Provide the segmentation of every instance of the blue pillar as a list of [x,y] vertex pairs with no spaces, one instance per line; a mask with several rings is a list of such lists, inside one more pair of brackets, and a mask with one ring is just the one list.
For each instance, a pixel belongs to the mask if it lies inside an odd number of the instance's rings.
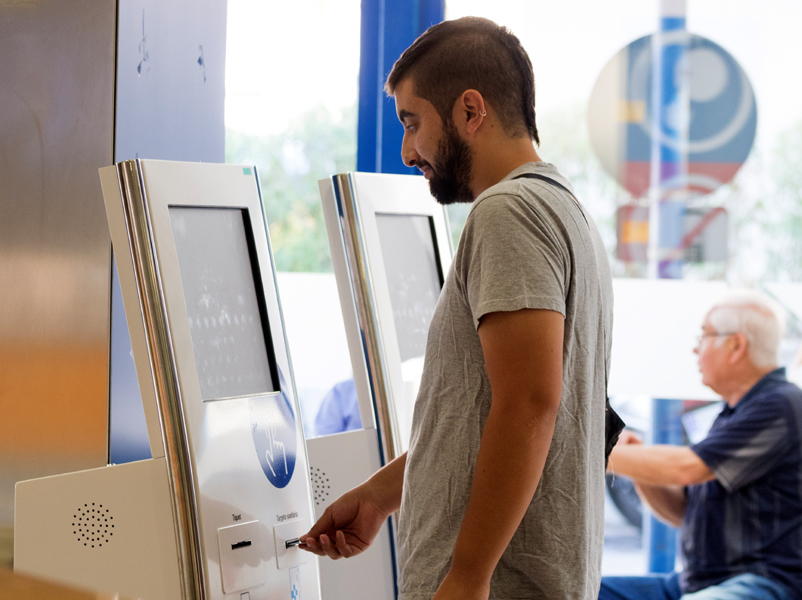
[[[659,521],[649,513],[648,518],[644,520],[644,535],[648,543],[649,552],[648,557],[648,573],[669,573],[674,571],[677,548],[676,529]],[[681,418],[682,410],[682,402],[678,400],[653,399],[652,426],[652,443],[665,444],[680,444],[682,440]]]
[[395,112],[394,100],[386,96],[382,87],[394,63],[408,46],[429,27],[444,20],[445,0],[362,0],[362,7],[357,160],[357,170],[364,172],[415,174],[418,170],[405,167],[400,156],[403,130]]
[[[650,276],[665,279],[682,279],[682,255],[662,256],[666,250],[679,249],[683,235],[684,195],[687,188],[688,160],[687,146],[690,115],[687,60],[688,52],[688,34],[686,29],[685,0],[660,0],[661,17],[660,30],[654,37],[652,93],[651,221],[650,228],[658,239],[652,245]],[[645,524],[644,536],[649,548],[648,571],[652,573],[666,573],[674,571],[677,546],[676,530],[650,515]],[[679,400],[653,399],[652,443],[677,445],[682,443],[681,416],[682,404]]]
[[688,178],[688,137],[690,121],[690,104],[688,74],[688,33],[686,29],[685,0],[661,0],[661,13],[660,30],[653,38],[652,106],[651,193],[652,206],[659,205],[656,217],[659,221],[657,247],[657,255],[651,258],[657,262],[657,270],[650,275],[667,279],[680,279],[682,275],[682,255],[667,258],[662,254],[668,250],[679,248],[682,237],[682,221]]

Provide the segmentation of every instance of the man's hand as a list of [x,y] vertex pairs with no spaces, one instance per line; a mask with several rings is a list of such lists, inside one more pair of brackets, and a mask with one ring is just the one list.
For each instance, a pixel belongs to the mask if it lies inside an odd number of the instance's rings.
[[348,558],[358,555],[367,549],[375,538],[383,524],[389,515],[371,500],[365,483],[343,495],[327,508],[323,515],[308,533],[300,537],[303,543],[300,547],[319,556],[327,556],[333,559]]
[[365,551],[375,538],[384,522],[400,506],[406,460],[406,452],[379,470],[366,482],[343,495],[327,508],[323,515],[308,533],[300,537],[302,543],[299,547],[320,556],[327,556],[333,559],[349,558]]

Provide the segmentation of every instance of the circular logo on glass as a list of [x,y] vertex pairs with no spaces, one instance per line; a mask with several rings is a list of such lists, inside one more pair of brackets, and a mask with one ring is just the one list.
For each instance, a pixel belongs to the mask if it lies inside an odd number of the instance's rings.
[[277,488],[284,488],[290,482],[295,468],[297,443],[296,436],[295,417],[289,400],[283,390],[280,394],[265,398],[251,399],[250,407],[251,430],[257,454],[262,468],[269,481]]

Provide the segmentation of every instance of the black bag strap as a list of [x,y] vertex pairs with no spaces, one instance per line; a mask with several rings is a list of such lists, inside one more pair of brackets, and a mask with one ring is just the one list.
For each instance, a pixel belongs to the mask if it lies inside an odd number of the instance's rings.
[[530,173],[524,173],[512,179],[520,179],[524,178],[540,180],[559,188],[567,193],[578,207],[588,227],[590,227],[586,216],[579,202],[572,191],[555,179],[540,174]]
[[[624,422],[611,406],[609,402],[609,398],[607,390],[608,384],[606,347],[606,333],[602,327],[603,341],[603,348],[605,387],[605,468],[606,468],[610,454],[625,426]],[[541,174],[529,173],[524,173],[513,178],[514,180],[524,178],[540,180],[565,191],[576,205],[583,217],[589,229],[590,225],[582,207],[572,191],[555,179]],[[599,288],[601,291],[601,282],[599,278]]]

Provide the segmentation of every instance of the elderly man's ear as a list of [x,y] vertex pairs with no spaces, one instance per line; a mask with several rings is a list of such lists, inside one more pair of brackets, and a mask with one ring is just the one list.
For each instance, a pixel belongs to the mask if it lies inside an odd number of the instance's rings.
[[732,335],[728,341],[732,346],[732,351],[729,358],[729,361],[732,365],[738,362],[744,357],[748,358],[748,341],[746,337],[743,333],[737,333]]

